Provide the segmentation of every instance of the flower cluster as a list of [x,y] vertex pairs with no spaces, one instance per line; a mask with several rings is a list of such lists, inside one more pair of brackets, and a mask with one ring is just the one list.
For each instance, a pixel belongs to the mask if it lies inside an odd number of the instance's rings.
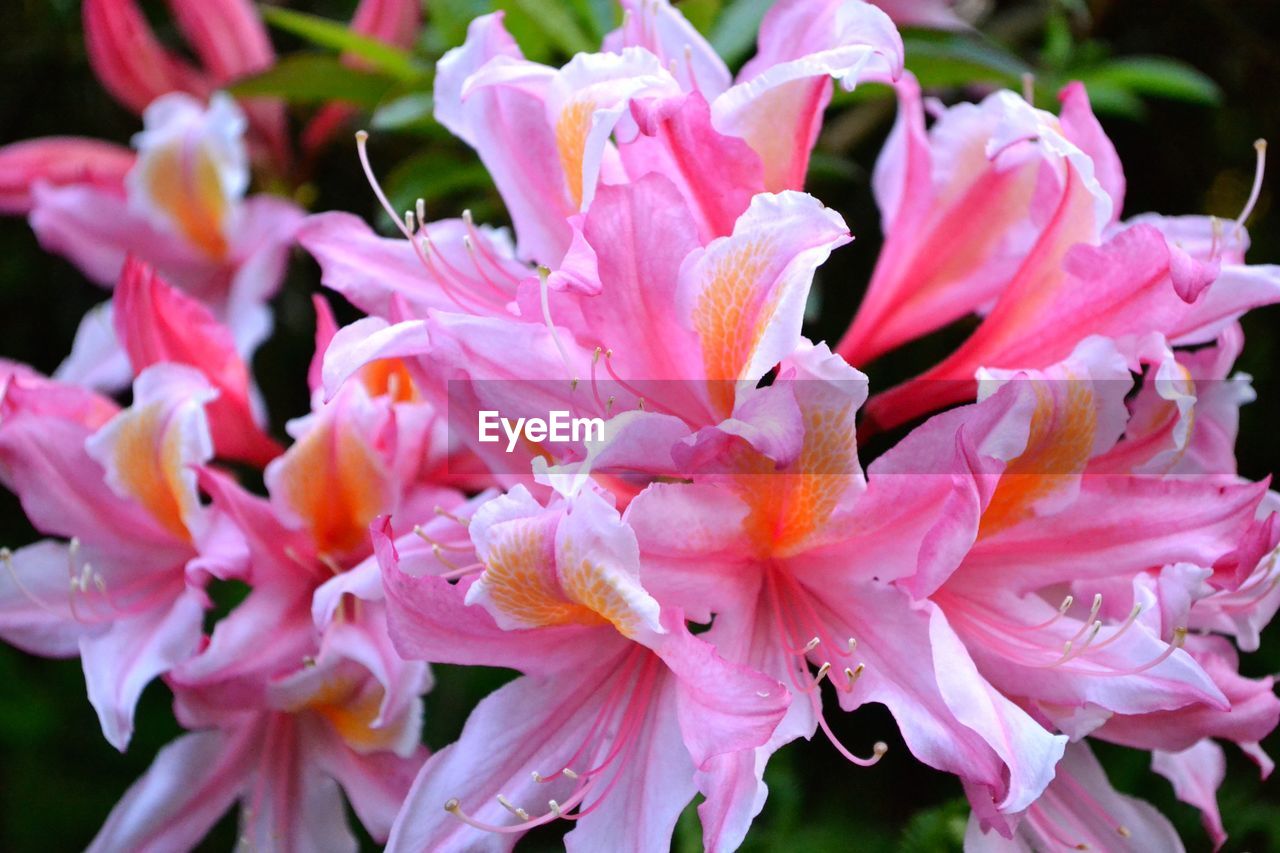
[[[142,688],[162,676],[187,734],[165,748],[107,819],[92,849],[188,849],[237,801],[243,839],[253,849],[352,849],[342,795],[369,833],[396,851],[506,849],[527,829],[565,820],[571,849],[662,850],[695,796],[706,850],[734,850],[766,804],[765,765],[788,742],[821,734],[852,764],[870,767],[888,752],[882,741],[862,755],[839,741],[829,719],[875,702],[888,707],[913,758],[959,777],[971,807],[970,849],[1176,849],[1181,843],[1163,815],[1112,788],[1088,744],[1098,740],[1146,751],[1220,844],[1226,836],[1215,797],[1229,741],[1270,772],[1260,742],[1280,721],[1272,680],[1242,677],[1237,662],[1280,606],[1280,497],[1236,474],[1234,443],[1249,380],[1233,373],[1245,311],[1280,300],[1280,268],[1247,264],[1245,221],[1147,214],[1122,220],[1125,173],[1080,84],[1065,88],[1057,116],[1006,90],[954,107],[923,99],[890,14],[861,0],[778,0],[762,20],[757,53],[735,76],[669,0],[623,0],[625,20],[600,49],[555,68],[526,60],[498,14],[481,17],[435,70],[434,116],[483,160],[508,208],[516,235],[460,217],[429,222],[424,203],[400,216],[379,188],[361,132],[358,155],[401,238],[386,238],[349,213],[309,215],[273,195],[247,195],[251,167],[283,169],[291,158],[279,103],[237,102],[213,89],[272,58],[251,6],[229,0],[170,3],[206,67],[197,70],[163,53],[128,0],[86,0],[90,52],[108,90],[144,115],[134,152],[83,139],[36,140],[0,149],[0,202],[114,296],[86,318],[70,357],[52,379],[10,362],[0,372],[0,477],[47,539],[2,557],[0,637],[32,654],[79,658],[106,739],[124,750]],[[833,84],[891,86],[899,111],[873,175],[886,240],[855,319],[833,348],[801,333],[816,269],[852,237],[846,222],[802,186]],[[287,448],[270,435],[246,358],[272,329],[268,306],[295,242],[319,261],[324,283],[368,316],[340,329],[320,296],[309,415],[289,423]],[[428,756],[419,735],[432,664],[502,667],[520,674],[476,705],[456,743]],[[876,357],[969,315],[979,318],[970,337],[926,373],[888,390],[877,387]],[[598,434],[485,441],[475,425],[487,413],[512,423],[560,412],[603,423]],[[364,0],[356,26],[388,40],[412,38],[417,4]],[[945,3],[883,3],[899,22],[950,23]],[[898,439],[863,469],[857,442],[876,432]],[[336,105],[306,135],[312,145],[346,117]]]

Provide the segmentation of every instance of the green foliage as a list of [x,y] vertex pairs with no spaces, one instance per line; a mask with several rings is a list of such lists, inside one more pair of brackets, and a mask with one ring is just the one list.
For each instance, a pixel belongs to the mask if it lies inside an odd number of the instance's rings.
[[265,20],[272,26],[295,35],[318,47],[329,48],[360,59],[369,66],[396,80],[409,81],[419,77],[425,69],[410,53],[379,40],[358,34],[342,24],[320,17],[265,4],[259,8]]
[[709,36],[710,43],[725,60],[732,65],[740,64],[752,51],[756,43],[756,35],[762,18],[772,4],[773,0],[734,0],[724,8],[711,28]]
[[981,84],[988,84],[1018,89],[1024,74],[1033,73],[1033,68],[996,42],[971,34],[916,31],[904,37],[908,69],[914,73],[924,88],[954,87]]
[[335,101],[371,108],[376,107],[395,84],[393,79],[378,73],[353,68],[345,64],[335,55],[312,53],[296,53],[281,59],[271,68],[259,74],[241,80],[229,88],[232,94],[240,96],[261,96],[278,97],[295,104],[318,104]]

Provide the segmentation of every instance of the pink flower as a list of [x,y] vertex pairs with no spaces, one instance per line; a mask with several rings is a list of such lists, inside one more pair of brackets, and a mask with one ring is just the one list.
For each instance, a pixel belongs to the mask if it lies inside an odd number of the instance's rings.
[[965,849],[975,851],[1026,851],[1052,849],[1092,849],[1140,852],[1154,849],[1179,851],[1184,847],[1169,821],[1146,802],[1118,793],[1110,784],[1102,768],[1086,744],[1078,743],[1068,747],[1054,780],[1043,797],[1024,814],[1012,839],[1006,839],[993,832],[983,832],[976,818],[971,818],[965,838]]
[[[743,798],[729,805],[704,805],[704,821],[723,826],[730,848],[740,841],[764,791],[759,777],[769,754],[789,740],[822,730],[848,759],[863,765],[875,760],[858,758],[836,742],[824,714],[818,686],[829,677],[845,711],[873,701],[889,706],[912,753],[928,764],[960,775],[978,798],[997,803],[1001,813],[1017,813],[1032,803],[1048,784],[1065,739],[1050,732],[984,679],[942,610],[927,602],[917,602],[897,583],[920,572],[949,571],[972,540],[989,456],[1004,439],[998,436],[981,445],[956,438],[945,466],[907,478],[894,470],[889,459],[878,460],[865,481],[855,455],[853,418],[866,393],[865,379],[822,346],[808,346],[786,361],[772,385],[755,393],[732,421],[701,431],[684,460],[692,466],[693,484],[652,484],[631,502],[626,516],[650,561],[650,585],[702,620],[715,613],[714,625],[705,635],[728,659],[766,671],[797,691],[786,722],[756,756],[725,757],[716,768]],[[1019,401],[1005,394],[1001,412]]]
[[[699,246],[691,217],[671,183],[658,174],[629,185],[600,187],[597,199],[578,226],[573,249],[563,267],[540,280],[529,276],[511,285],[507,306],[485,292],[493,278],[470,275],[442,278],[432,262],[412,285],[405,269],[412,248],[373,239],[348,220],[325,216],[303,229],[302,242],[321,259],[327,283],[363,303],[389,305],[403,293],[405,305],[426,308],[427,319],[408,319],[394,325],[370,318],[337,333],[326,356],[325,381],[331,391],[369,360],[419,356],[424,376],[451,377],[455,395],[465,379],[475,391],[475,406],[514,415],[545,415],[550,407],[584,410],[607,419],[635,410],[632,442],[609,439],[608,445],[634,462],[644,458],[651,473],[671,472],[670,445],[691,430],[729,417],[740,389],[754,384],[799,345],[803,310],[814,269],[849,238],[842,219],[810,197],[796,192],[757,196],[729,235]],[[500,474],[514,471],[512,462],[459,426],[459,432]],[[346,239],[364,233],[360,244],[374,250],[359,267]],[[443,408],[446,389],[436,379],[426,391]],[[450,400],[455,424],[465,424],[461,400]],[[433,307],[443,301],[434,287],[455,298],[452,310]],[[425,230],[434,248],[436,234],[449,234],[445,223]],[[653,443],[643,448],[633,443],[634,437],[647,431]],[[517,365],[508,358],[515,341],[524,355]],[[563,456],[563,448],[550,448],[554,461],[582,461]],[[490,265],[474,256],[469,269],[480,271]],[[384,294],[373,291],[380,271]]]
[[261,416],[251,396],[249,368],[236,352],[228,329],[216,321],[205,306],[165,283],[152,269],[137,260],[128,259],[116,288],[112,313],[115,335],[125,352],[134,374],[161,362],[191,365],[201,371],[218,394],[206,407],[210,430],[217,455],[262,466],[284,450],[264,433]]
[[[168,5],[178,28],[200,63],[196,66],[161,45],[135,0],[88,0],[84,5],[84,23],[89,61],[105,89],[126,107],[141,115],[154,100],[171,93],[185,93],[203,101],[235,80],[267,70],[277,61],[267,31],[254,6],[247,0],[169,0]],[[258,163],[276,175],[284,175],[290,167],[292,155],[283,103],[276,99],[256,98],[244,100],[241,105],[248,118],[249,147]],[[411,43],[420,22],[420,3],[415,0],[361,0],[349,25],[354,32],[405,48]],[[338,104],[324,108],[304,130],[304,144],[310,153],[323,144],[350,115],[350,110]]]
[[[991,129],[972,108],[960,110],[937,128],[940,150],[970,151],[962,163],[978,162],[977,178],[956,187],[961,194],[955,207],[917,204],[915,200],[934,197],[930,156],[914,87],[908,82],[900,86],[904,101],[893,155],[880,161],[880,197],[890,222],[890,237],[865,312],[839,346],[845,355],[867,357],[975,309],[984,313],[983,322],[955,352],[914,380],[877,395],[868,405],[868,417],[878,428],[889,428],[972,396],[974,372],[980,367],[1043,368],[1066,357],[1078,343],[1093,334],[1114,338],[1133,365],[1140,360],[1140,348],[1154,333],[1177,347],[1207,343],[1248,309],[1280,300],[1280,272],[1273,266],[1244,266],[1243,218],[1214,238],[1209,220],[1138,217],[1129,223],[1114,223],[1123,193],[1123,175],[1112,148],[1091,115],[1081,87],[1065,89],[1062,120],[1035,111],[1008,94],[996,98],[1007,107],[1000,124]],[[1027,146],[1048,151],[1057,190],[1047,195],[1042,181],[1031,198],[1031,230],[1022,217],[1007,218],[1005,205],[1018,201],[1017,176],[1027,180],[1041,172],[998,167],[1000,151],[1023,152],[1014,162],[1023,162]],[[940,234],[960,234],[968,222],[1003,223],[981,239],[968,241],[967,252],[916,254],[908,241],[893,241],[892,228],[905,236],[949,216],[960,217]],[[975,145],[989,135],[987,157],[996,156],[997,169],[988,170]],[[954,123],[965,145],[952,146],[949,134]],[[882,322],[895,330],[880,341]],[[940,173],[968,175],[972,166]],[[946,256],[948,265],[938,269],[932,261]]]
[[228,692],[220,685],[185,685],[175,688],[178,719],[192,731],[162,749],[149,770],[125,793],[88,849],[95,851],[132,850],[161,851],[194,847],[235,802],[241,803],[240,839],[255,848],[291,850],[354,849],[357,843],[345,820],[344,792],[358,818],[375,838],[384,839],[426,751],[419,742],[422,705],[416,694],[429,686],[424,668],[408,666],[410,700],[399,708],[387,709],[386,690],[359,659],[338,645],[322,642],[316,655],[298,669],[265,682],[256,698],[246,698],[244,688]]
[[1082,86],[1064,89],[1062,118],[1036,110],[1012,92],[998,91],[977,105],[962,103],[943,111],[926,134],[923,104],[917,82],[908,74],[897,84],[900,100],[898,119],[876,166],[875,183],[886,239],[866,294],[853,323],[836,350],[853,364],[865,365],[883,352],[974,312],[986,312],[1014,278],[1034,247],[1062,252],[1077,242],[1097,243],[1118,212],[1123,193],[1123,178],[1107,180],[1120,170],[1113,147],[1098,128]]
[[157,365],[142,372],[134,386],[134,405],[124,410],[86,390],[53,382],[24,370],[10,370],[5,378],[0,423],[0,466],[6,486],[19,496],[29,520],[51,538],[4,556],[5,572],[0,575],[0,631],[6,640],[38,655],[82,657],[89,694],[109,742],[123,751],[132,733],[134,705],[146,684],[196,652],[207,600],[202,590],[208,574],[225,575],[229,553],[214,514],[199,504],[193,467],[209,460],[212,450],[204,408],[215,394],[196,371],[181,365]]
[[[187,95],[173,94],[162,98],[146,110],[146,129],[135,138],[138,156],[119,184],[103,181],[49,184],[36,172],[31,190],[31,224],[45,249],[64,255],[100,285],[113,286],[119,278],[127,256],[132,255],[150,264],[168,281],[207,305],[218,319],[231,327],[239,353],[249,354],[271,329],[271,316],[265,304],[281,283],[290,243],[302,212],[284,199],[262,195],[245,198],[250,176],[242,137],[246,122],[238,107],[224,95],[215,95],[207,108]],[[74,381],[89,381],[107,387],[124,382],[124,364],[113,336],[107,308],[102,308],[82,324],[70,361],[59,376]]]
[[[557,266],[573,240],[568,218],[590,206],[597,184],[636,180],[654,169],[667,174],[684,191],[703,222],[701,231],[709,240],[741,214],[745,203],[756,190],[799,190],[833,75],[851,89],[859,80],[890,80],[901,72],[902,43],[887,16],[859,0],[823,3],[818,15],[797,2],[775,5],[762,27],[761,50],[732,87],[722,62],[669,4],[637,4],[628,25],[605,42],[614,53],[580,55],[559,71],[524,60],[496,14],[474,21],[465,44],[441,59],[435,90],[437,120],[476,149],[494,176],[515,222],[521,256]],[[760,172],[748,164],[740,172],[711,155],[707,139],[730,138],[730,152],[760,158]],[[740,175],[752,182],[745,193],[731,184]],[[626,150],[639,133],[642,141],[635,151]]]
[[680,812],[700,788],[712,803],[732,795],[709,770],[717,759],[763,744],[784,714],[788,692],[773,679],[723,661],[710,645],[689,633],[679,612],[665,609],[640,585],[644,567],[635,537],[605,497],[590,489],[544,507],[520,486],[482,505],[467,524],[477,562],[450,573],[457,585],[437,574],[410,574],[403,569],[385,523],[377,543],[397,649],[408,658],[516,668],[525,674],[490,696],[474,710],[459,741],[431,758],[416,782],[390,840],[390,850],[484,844],[488,833],[518,833],[565,816],[576,825],[565,841],[571,849],[619,846],[647,849],[666,846]]
[[194,845],[233,802],[241,802],[241,834],[257,845],[307,849],[355,844],[343,818],[342,790],[370,834],[384,840],[426,751],[420,744],[423,694],[432,684],[426,663],[402,660],[391,647],[375,562],[370,561],[369,524],[376,514],[396,510],[421,514],[458,505],[457,493],[428,482],[431,413],[412,399],[412,388],[386,387],[372,395],[364,383],[352,382],[331,402],[289,426],[297,442],[267,466],[268,499],[252,496],[226,475],[205,468],[199,481],[223,527],[226,573],[249,584],[250,592],[168,676],[179,721],[193,732],[170,745],[109,816],[92,849],[167,849]]
[[[984,375],[983,403],[933,418],[875,464],[930,465],[931,443],[940,457],[963,433],[975,441],[1020,424],[1021,441],[988,488],[975,540],[955,569],[941,576],[921,571],[903,586],[939,605],[985,678],[1039,718],[1077,739],[1089,735],[1147,749],[1179,753],[1207,737],[1229,738],[1249,747],[1274,728],[1280,712],[1270,679],[1254,681],[1240,677],[1228,642],[1218,637],[1188,637],[1188,630],[1236,609],[1270,618],[1261,598],[1269,595],[1278,520],[1264,502],[1265,486],[1237,481],[1229,472],[1167,479],[1118,467],[1119,460],[1147,461],[1125,450],[1126,442],[1150,446],[1147,436],[1128,431],[1130,377],[1123,357],[1110,341],[1089,338],[1063,363],[1042,371]],[[981,412],[1024,383],[1034,389],[1031,410],[1013,410],[1013,421],[982,424]],[[981,824],[1007,834],[1015,824],[970,794]]]
[[[204,67],[197,68],[162,46],[134,0],[88,0],[84,5],[84,26],[90,62],[102,85],[122,104],[140,115],[156,100],[170,93],[185,93],[202,100],[236,78],[265,70],[275,62],[274,52],[264,25],[248,0],[171,0],[170,5],[178,25]],[[279,172],[286,168],[289,156],[284,105],[275,100],[258,100],[245,107],[251,115],[253,149]]]

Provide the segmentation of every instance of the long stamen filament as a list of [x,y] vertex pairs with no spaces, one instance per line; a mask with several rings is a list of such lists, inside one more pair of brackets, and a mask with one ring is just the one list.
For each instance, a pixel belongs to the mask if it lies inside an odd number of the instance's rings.
[[1252,213],[1260,196],[1265,172],[1267,144],[1266,139],[1257,139],[1254,144],[1256,154],[1255,175],[1250,194],[1242,211],[1235,221],[1236,233],[1239,233]]

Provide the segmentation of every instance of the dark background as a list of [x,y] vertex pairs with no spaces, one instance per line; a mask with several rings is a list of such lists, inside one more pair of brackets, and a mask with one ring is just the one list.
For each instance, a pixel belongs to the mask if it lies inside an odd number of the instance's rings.
[[[1217,106],[1143,95],[1139,110],[1112,111],[1101,117],[1128,170],[1127,216],[1148,210],[1236,217],[1252,182],[1254,138],[1280,142],[1280,4],[1271,0],[1119,0],[1085,3],[1037,1],[993,4],[981,27],[1034,67],[1043,85],[1105,56],[1162,55],[1184,61],[1219,84],[1222,100]],[[131,781],[144,771],[158,748],[177,734],[164,686],[154,683],[143,697],[134,744],[121,756],[105,744],[85,695],[78,661],[49,662],[0,647],[0,850],[73,850],[84,846]],[[876,739],[890,742],[891,752],[872,770],[849,766],[822,740],[788,746],[770,764],[771,797],[748,842],[747,849],[931,850],[957,847],[966,812],[957,782],[912,760],[887,713],[871,708],[832,720],[853,751],[865,754]],[[7,0],[0,16],[0,143],[42,135],[79,134],[126,143],[139,122],[102,93],[86,63],[78,0]],[[820,271],[821,315],[809,333],[834,340],[847,323],[878,248],[877,217],[867,179],[893,107],[873,94],[836,106],[810,180],[810,190],[845,215],[858,238]],[[24,221],[0,218],[0,354],[50,372],[65,356],[83,311],[105,296],[63,260],[42,254]],[[276,306],[278,330],[254,362],[276,429],[307,407],[304,379],[313,323],[308,297],[319,281],[314,265],[300,254]],[[496,199],[487,187],[448,181],[396,163],[439,162],[443,170],[470,162],[466,150],[431,129],[379,135],[375,158],[392,176],[392,190],[422,190],[439,216],[453,215],[465,205],[500,220]],[[1280,372],[1276,372],[1278,308],[1256,311],[1245,320],[1249,342],[1239,368],[1253,375],[1260,399],[1243,412],[1239,451],[1241,473],[1259,479],[1280,469]],[[1232,850],[1280,850],[1280,780],[1260,784],[1254,766],[1229,747],[1230,766],[1220,799]],[[1194,808],[1174,802],[1169,784],[1148,772],[1146,754],[1100,746],[1116,787],[1151,800],[1172,818],[1191,850],[1210,848]],[[474,701],[502,680],[502,675],[442,667],[428,703],[427,741],[437,748],[453,738]],[[371,216],[375,213],[349,145],[338,146],[319,161],[309,181],[293,189],[316,209],[343,208]],[[872,382],[883,388],[934,360],[965,333],[963,325],[873,366]],[[1280,216],[1271,215],[1274,181],[1269,179],[1252,222],[1253,262],[1280,261]],[[445,21],[491,5],[483,0],[454,0],[437,4],[439,24],[424,35],[421,50],[434,55],[456,37],[457,26]],[[14,548],[36,538],[11,495],[0,495],[0,542]],[[1273,628],[1242,667],[1251,676],[1280,672],[1280,637]],[[339,19],[348,17],[353,1],[291,3]],[[687,814],[676,836],[680,849],[700,849],[697,827]],[[225,819],[206,847],[225,850],[234,843],[234,822]],[[710,19],[720,2],[689,0],[690,17]],[[554,830],[529,836],[526,849],[555,846]],[[170,37],[162,5],[148,4],[161,33]],[[277,34],[281,50],[300,47],[296,38]],[[1270,752],[1280,752],[1280,739],[1271,737]]]

